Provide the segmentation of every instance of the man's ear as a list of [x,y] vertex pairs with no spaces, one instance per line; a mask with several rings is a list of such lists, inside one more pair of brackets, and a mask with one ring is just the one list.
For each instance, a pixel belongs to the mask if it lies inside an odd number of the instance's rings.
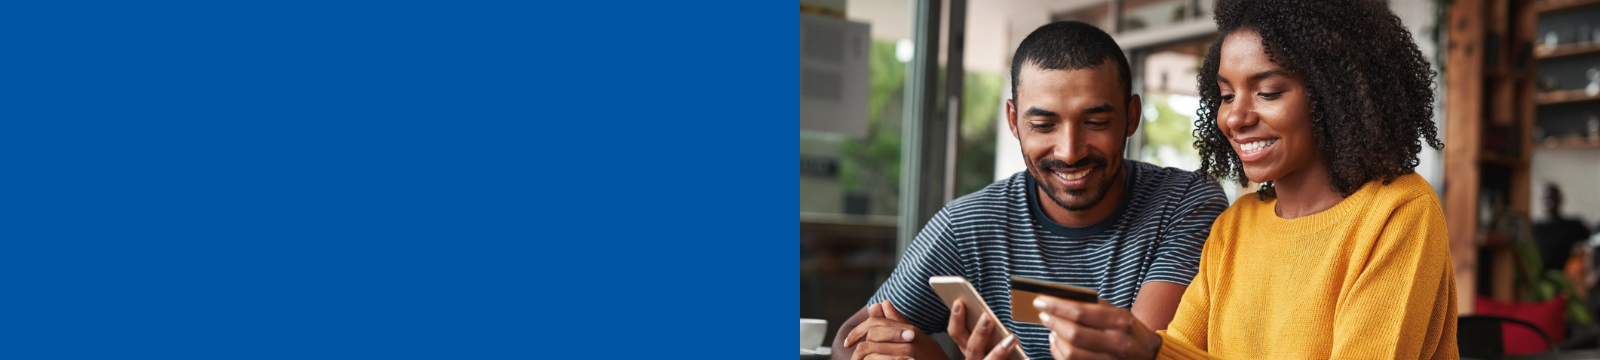
[[1128,114],[1127,124],[1125,137],[1130,137],[1135,133],[1142,121],[1142,102],[1139,95],[1131,95],[1127,104],[1128,108],[1127,114]]
[[1016,139],[1021,140],[1018,132],[1017,131],[1017,113],[1014,99],[1007,99],[1005,102],[1005,107],[1007,122],[1011,132]]

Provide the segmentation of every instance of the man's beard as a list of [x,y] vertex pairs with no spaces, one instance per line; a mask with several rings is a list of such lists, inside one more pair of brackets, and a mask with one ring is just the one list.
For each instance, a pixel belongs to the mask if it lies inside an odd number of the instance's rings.
[[[1069,164],[1056,158],[1048,158],[1038,161],[1034,167],[1036,173],[1033,174],[1049,198],[1059,206],[1070,211],[1082,211],[1091,209],[1104,199],[1114,185],[1120,169],[1112,169],[1109,165],[1110,161],[1103,156],[1096,154],[1090,154],[1077,163]],[[1078,203],[1069,203],[1059,195],[1054,186],[1055,169],[1082,169],[1084,168],[1098,168],[1102,171],[1100,177],[1092,178],[1086,189],[1065,191],[1067,195],[1077,198]]]

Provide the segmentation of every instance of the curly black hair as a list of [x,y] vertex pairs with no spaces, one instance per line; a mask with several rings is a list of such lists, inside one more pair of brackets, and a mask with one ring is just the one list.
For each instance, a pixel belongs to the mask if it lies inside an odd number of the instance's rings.
[[[1222,40],[1237,30],[1253,30],[1260,35],[1269,60],[1293,74],[1298,74],[1305,84],[1318,157],[1329,165],[1332,188],[1346,198],[1368,182],[1381,179],[1386,185],[1402,175],[1414,172],[1423,140],[1436,150],[1443,147],[1432,119],[1435,73],[1400,20],[1383,1],[1371,0],[1223,0],[1216,3],[1214,12],[1219,34],[1207,53],[1198,77],[1201,103],[1193,134],[1202,161],[1197,172],[1213,178],[1236,179],[1241,187],[1248,184],[1240,158],[1217,126],[1217,112],[1221,99],[1217,78]],[[1258,190],[1261,200],[1277,197],[1270,181]]]

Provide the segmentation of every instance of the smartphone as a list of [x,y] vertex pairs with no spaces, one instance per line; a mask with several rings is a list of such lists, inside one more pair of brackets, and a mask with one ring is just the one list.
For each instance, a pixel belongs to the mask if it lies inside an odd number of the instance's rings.
[[[929,279],[930,284],[935,292],[940,296],[947,306],[953,307],[956,300],[961,300],[964,304],[967,315],[964,321],[966,327],[970,331],[975,328],[979,318],[978,314],[987,314],[995,323],[994,329],[991,333],[985,348],[990,349],[996,346],[1011,333],[987,305],[973,286],[965,278],[958,276],[934,276]],[[1010,360],[1020,360],[1025,359],[1021,349],[1019,340],[1017,345],[1012,346],[1010,353],[1006,358]],[[1028,308],[1032,307],[1030,302]]]
[[1012,312],[1013,319],[1017,321],[1033,323],[1042,325],[1038,310],[1033,305],[1034,300],[1040,296],[1049,296],[1081,302],[1094,303],[1099,301],[1097,291],[1075,286],[1035,279],[1020,277],[1010,277]]

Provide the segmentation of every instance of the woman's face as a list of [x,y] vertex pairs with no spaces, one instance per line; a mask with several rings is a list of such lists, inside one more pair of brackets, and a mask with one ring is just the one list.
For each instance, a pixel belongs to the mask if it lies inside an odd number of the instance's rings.
[[1220,51],[1220,63],[1217,79],[1222,100],[1217,112],[1217,125],[1242,161],[1245,174],[1252,182],[1275,181],[1314,165],[1322,165],[1316,154],[1316,142],[1312,129],[1308,100],[1303,81],[1269,60],[1262,46],[1259,34],[1252,30],[1238,30],[1226,37]]

